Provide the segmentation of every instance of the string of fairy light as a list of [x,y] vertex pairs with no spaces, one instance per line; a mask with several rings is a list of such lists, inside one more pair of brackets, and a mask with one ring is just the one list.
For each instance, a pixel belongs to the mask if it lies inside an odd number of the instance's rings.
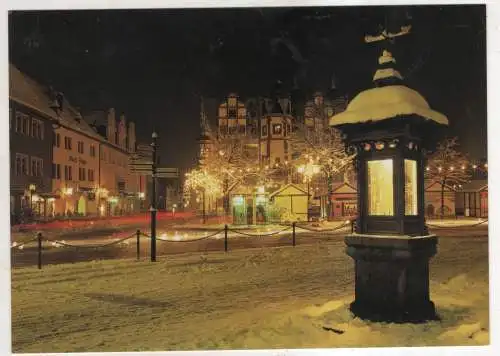
[[482,164],[468,163],[467,164],[457,165],[450,165],[447,167],[442,166],[444,165],[428,166],[426,167],[426,171],[429,172],[433,171],[434,169],[438,171],[440,173],[447,170],[450,171],[454,171],[459,169],[463,171],[467,171],[465,170],[470,169],[477,171],[483,171],[487,172],[488,168],[488,164],[486,163]]

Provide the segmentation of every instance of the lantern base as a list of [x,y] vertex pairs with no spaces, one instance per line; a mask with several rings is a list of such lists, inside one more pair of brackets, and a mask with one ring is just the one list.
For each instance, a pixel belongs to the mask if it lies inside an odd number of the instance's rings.
[[436,319],[435,307],[429,296],[429,260],[437,252],[437,236],[433,235],[414,237],[400,235],[394,236],[381,236],[353,234],[346,236],[345,241],[347,246],[346,253],[355,260],[355,300],[351,305],[351,311],[360,318],[376,321],[409,322],[421,322],[428,320]]

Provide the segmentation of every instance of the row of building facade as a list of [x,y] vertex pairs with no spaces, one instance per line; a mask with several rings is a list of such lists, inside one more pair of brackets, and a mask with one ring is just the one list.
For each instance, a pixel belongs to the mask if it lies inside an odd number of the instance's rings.
[[126,119],[124,115],[117,116],[114,109],[91,113],[84,115],[74,108],[62,94],[40,84],[11,64],[9,74],[10,184],[10,195],[11,217],[17,218],[27,214],[33,214],[40,217],[48,217],[82,215],[104,216],[124,214],[138,211],[144,208],[147,191],[148,179],[146,175],[133,172],[130,168],[129,162],[131,157],[136,154],[136,139],[134,123]]

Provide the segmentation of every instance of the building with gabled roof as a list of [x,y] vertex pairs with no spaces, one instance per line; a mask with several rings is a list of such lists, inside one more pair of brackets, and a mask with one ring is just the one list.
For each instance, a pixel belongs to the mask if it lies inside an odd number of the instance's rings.
[[9,134],[10,168],[10,203],[11,223],[15,224],[30,217],[34,211],[42,215],[51,213],[50,204],[56,198],[52,194],[51,170],[53,157],[52,145],[54,137],[54,131],[52,125],[56,125],[58,121],[54,111],[50,108],[50,103],[46,95],[40,89],[33,80],[22,73],[14,65],[10,64],[9,69]]
[[[94,125],[89,124],[79,110],[72,106],[63,94],[38,83],[11,64],[10,69],[10,88],[11,116],[16,118],[15,132],[11,134],[11,154],[17,155],[17,142],[24,142],[22,136],[27,136],[21,123],[21,136],[17,129],[17,120],[33,123],[40,118],[50,121],[50,125],[44,125],[47,139],[43,146],[50,154],[43,162],[43,181],[50,182],[43,185],[48,188],[36,195],[36,199],[44,208],[37,209],[37,213],[44,216],[56,215],[104,215],[126,213],[136,210],[139,205],[135,203],[138,197],[136,177],[132,177],[128,164],[130,154],[135,151],[135,127],[132,122],[127,126],[123,115],[117,123],[115,118],[107,120],[114,122],[104,136]],[[17,157],[10,157],[17,171]],[[16,170],[12,180],[21,180]],[[33,176],[30,170],[21,176]],[[23,170],[23,162],[21,158],[19,171]],[[33,135],[32,129],[28,135]]]

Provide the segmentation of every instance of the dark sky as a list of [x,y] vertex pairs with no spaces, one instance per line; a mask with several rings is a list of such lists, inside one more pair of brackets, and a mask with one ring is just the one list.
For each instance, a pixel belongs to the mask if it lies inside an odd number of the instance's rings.
[[[463,150],[475,158],[486,157],[486,60],[485,5],[472,6],[271,8],[179,10],[119,10],[12,12],[9,17],[10,60],[22,70],[42,83],[52,85],[84,112],[114,107],[136,123],[139,138],[148,142],[153,125],[159,130],[162,162],[172,166],[188,167],[194,163],[198,149],[196,139],[199,133],[199,95],[221,99],[230,92],[237,92],[241,97],[268,95],[273,89],[277,80],[282,80],[284,90],[291,89],[295,77],[302,95],[306,96],[317,90],[327,91],[333,74],[336,79],[338,93],[352,96],[370,86],[380,49],[363,41],[365,34],[375,34],[380,24],[412,23],[412,35],[401,37],[393,51],[407,85],[419,91],[435,109],[446,114],[451,122],[450,135],[459,135]],[[278,38],[285,38],[289,45],[284,45]]]

